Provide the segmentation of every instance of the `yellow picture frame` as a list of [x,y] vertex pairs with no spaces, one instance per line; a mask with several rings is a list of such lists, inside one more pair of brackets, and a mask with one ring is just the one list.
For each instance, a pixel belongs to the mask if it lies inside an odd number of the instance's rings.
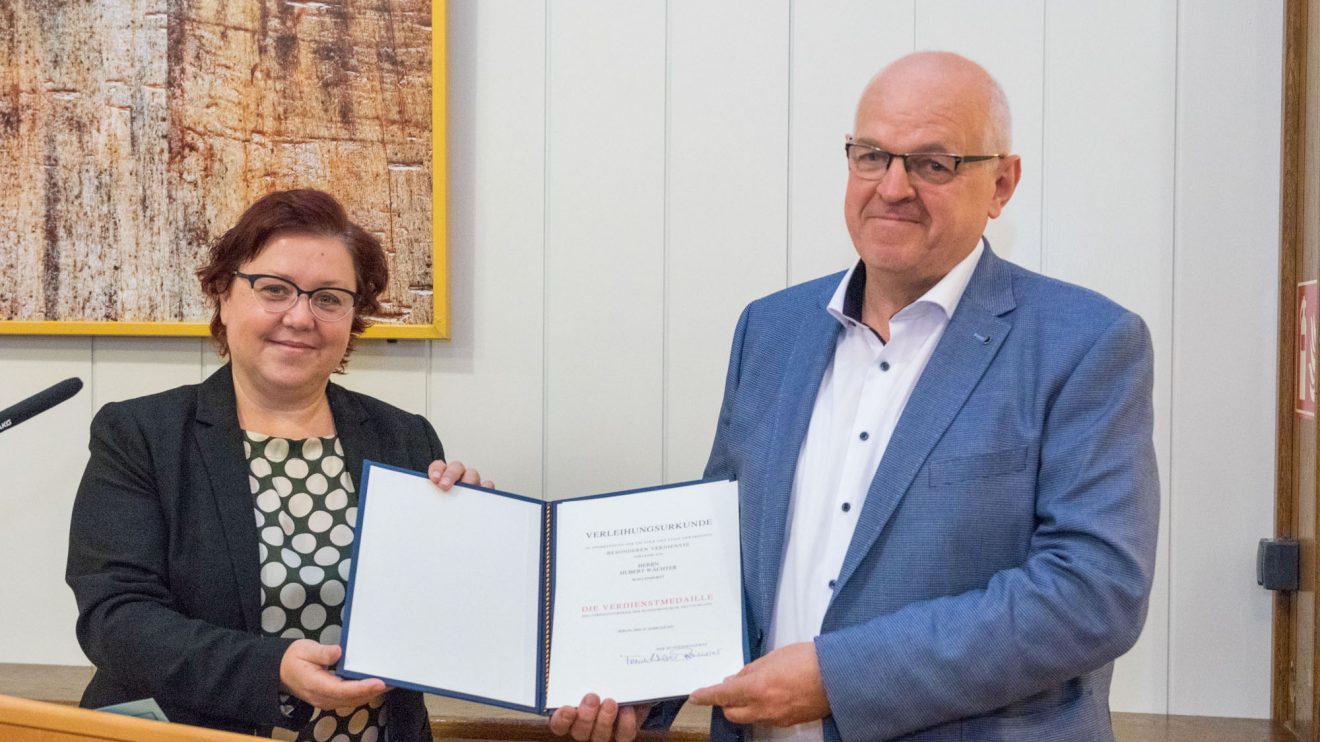
[[[363,333],[363,338],[412,339],[448,339],[450,331],[448,281],[446,115],[447,88],[446,59],[447,41],[446,0],[431,0],[431,66],[432,237],[431,274],[432,321],[426,324],[376,323]],[[37,335],[207,337],[211,333],[206,322],[156,322],[57,320],[28,321],[0,319],[0,335]]]

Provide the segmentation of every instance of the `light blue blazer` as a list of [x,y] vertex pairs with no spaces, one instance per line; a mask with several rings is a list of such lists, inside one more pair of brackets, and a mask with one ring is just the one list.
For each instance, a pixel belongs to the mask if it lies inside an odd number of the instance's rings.
[[[988,246],[904,411],[868,492],[815,647],[832,713],[825,721],[825,740],[1027,740],[1031,742],[1111,740],[1108,700],[1112,661],[1135,643],[1144,622],[1155,559],[1158,516],[1158,481],[1152,439],[1152,346],[1142,319],[1093,292],[1033,273],[996,257]],[[842,273],[786,289],[748,305],[737,325],[717,432],[705,476],[740,480],[745,594],[752,656],[761,656],[778,584],[794,472],[822,375],[831,361],[840,324],[825,311]],[[711,734],[716,742],[735,739],[743,732],[716,713]]]

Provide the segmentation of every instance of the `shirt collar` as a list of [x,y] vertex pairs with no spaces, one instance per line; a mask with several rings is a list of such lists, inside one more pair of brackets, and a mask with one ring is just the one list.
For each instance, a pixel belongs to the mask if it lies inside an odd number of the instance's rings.
[[[982,238],[974,249],[936,284],[910,305],[899,312],[903,313],[912,307],[924,304],[938,306],[947,318],[951,318],[985,249],[986,239]],[[862,309],[865,290],[865,265],[859,260],[845,274],[826,308],[829,313],[846,328],[855,325],[862,325]]]

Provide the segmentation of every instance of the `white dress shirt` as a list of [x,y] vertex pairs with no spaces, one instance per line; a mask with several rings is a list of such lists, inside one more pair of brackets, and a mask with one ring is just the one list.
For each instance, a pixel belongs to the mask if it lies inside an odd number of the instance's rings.
[[[865,268],[859,261],[844,277],[826,309],[843,325],[831,364],[824,372],[806,435],[798,457],[787,518],[788,524],[780,578],[765,652],[817,637],[868,491],[901,414],[948,323],[983,252],[983,242],[925,294],[890,318],[888,344],[862,322],[862,298],[865,286]],[[822,742],[824,737],[820,721],[784,728],[756,725],[754,739]]]

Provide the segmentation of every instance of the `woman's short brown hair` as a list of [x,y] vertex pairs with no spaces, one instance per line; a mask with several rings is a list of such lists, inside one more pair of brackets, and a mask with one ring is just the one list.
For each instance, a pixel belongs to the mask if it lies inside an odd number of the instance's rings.
[[227,356],[229,351],[225,328],[220,318],[220,299],[229,289],[241,265],[257,256],[273,238],[290,234],[333,237],[342,240],[354,262],[359,299],[355,306],[349,343],[338,371],[342,372],[356,337],[370,325],[370,317],[380,310],[379,297],[387,285],[388,268],[384,251],[378,239],[350,220],[342,205],[332,196],[319,190],[297,189],[270,193],[256,201],[243,213],[238,222],[211,246],[206,263],[197,270],[203,292],[214,307],[209,331],[220,356]]

